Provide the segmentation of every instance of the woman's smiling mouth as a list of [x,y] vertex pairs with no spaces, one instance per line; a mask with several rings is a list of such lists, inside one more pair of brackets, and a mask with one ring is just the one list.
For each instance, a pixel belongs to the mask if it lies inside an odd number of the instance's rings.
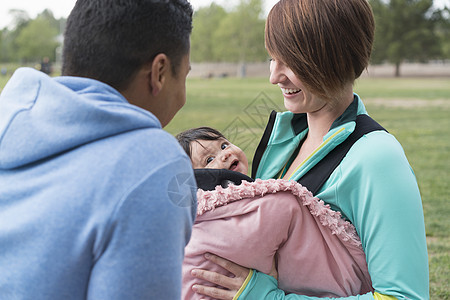
[[281,88],[282,93],[285,94],[291,95],[292,94],[296,94],[300,92],[302,90],[300,89],[293,89],[285,88]]

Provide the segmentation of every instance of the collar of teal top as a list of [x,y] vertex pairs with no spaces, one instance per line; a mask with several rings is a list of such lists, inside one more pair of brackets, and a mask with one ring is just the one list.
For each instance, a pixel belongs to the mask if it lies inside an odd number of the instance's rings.
[[[306,114],[294,114],[291,112],[278,113],[273,125],[270,137],[264,145],[256,150],[262,157],[254,161],[257,166],[254,173],[255,178],[274,178],[289,161],[301,141],[306,135],[308,131]],[[329,132],[323,137],[323,143],[302,165],[298,172],[294,172],[292,179],[296,180],[299,178],[326,155],[330,151],[348,137],[355,128],[357,115],[367,113],[364,105],[357,94],[354,94],[354,100],[349,106],[343,114],[334,121]]]
[[[355,121],[358,113],[358,109],[359,97],[357,94],[354,94],[354,99],[353,101],[341,116],[336,119],[331,125],[330,130],[331,130],[351,121]],[[294,114],[291,121],[291,125],[295,135],[297,135],[303,131],[308,128],[306,113],[300,113],[298,114]]]

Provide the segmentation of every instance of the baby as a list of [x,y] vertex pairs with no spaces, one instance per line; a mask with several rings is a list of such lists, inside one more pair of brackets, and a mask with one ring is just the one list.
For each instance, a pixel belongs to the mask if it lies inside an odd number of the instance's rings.
[[209,127],[200,127],[187,130],[177,135],[176,138],[190,158],[194,169],[208,168],[225,169],[242,173],[247,175],[248,169],[248,161],[244,152],[238,147],[230,142],[218,131]]
[[[248,171],[248,161],[243,151],[231,143],[218,131],[209,127],[199,127],[182,132],[175,137],[191,159],[199,189],[197,195],[198,200],[197,215],[189,244],[185,247],[185,257],[183,263],[182,299],[209,299],[194,292],[191,287],[196,284],[209,284],[193,277],[190,272],[195,268],[212,270],[230,276],[227,271],[213,264],[203,257],[206,252],[212,253],[254,270],[269,274],[274,262],[277,270],[279,287],[288,292],[319,297],[328,297],[349,296],[372,291],[371,282],[361,244],[353,225],[342,219],[339,213],[333,211],[297,182],[278,179],[254,180],[246,175]],[[333,274],[346,274],[339,277]],[[331,257],[333,264],[329,263]]]
[[[198,185],[202,190],[213,190],[218,184],[223,187],[227,187],[229,183],[239,184],[244,180],[251,182],[253,179],[247,176],[248,170],[248,160],[244,152],[237,146],[228,141],[221,132],[209,127],[198,127],[179,133],[176,138],[191,160]],[[241,174],[233,173],[237,172]]]

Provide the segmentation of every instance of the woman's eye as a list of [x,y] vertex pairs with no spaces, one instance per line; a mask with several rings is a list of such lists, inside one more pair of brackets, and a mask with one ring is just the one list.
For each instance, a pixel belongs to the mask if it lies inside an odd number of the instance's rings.
[[207,158],[206,159],[206,164],[207,164],[211,163],[214,159],[214,157],[209,157]]
[[228,144],[227,143],[223,143],[221,146],[222,151],[223,150],[228,147]]

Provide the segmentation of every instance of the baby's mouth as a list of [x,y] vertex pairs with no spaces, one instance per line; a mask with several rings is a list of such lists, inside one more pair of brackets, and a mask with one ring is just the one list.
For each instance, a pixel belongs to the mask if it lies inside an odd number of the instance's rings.
[[237,169],[239,162],[240,161],[237,160],[233,161],[229,168],[229,170],[235,171]]

